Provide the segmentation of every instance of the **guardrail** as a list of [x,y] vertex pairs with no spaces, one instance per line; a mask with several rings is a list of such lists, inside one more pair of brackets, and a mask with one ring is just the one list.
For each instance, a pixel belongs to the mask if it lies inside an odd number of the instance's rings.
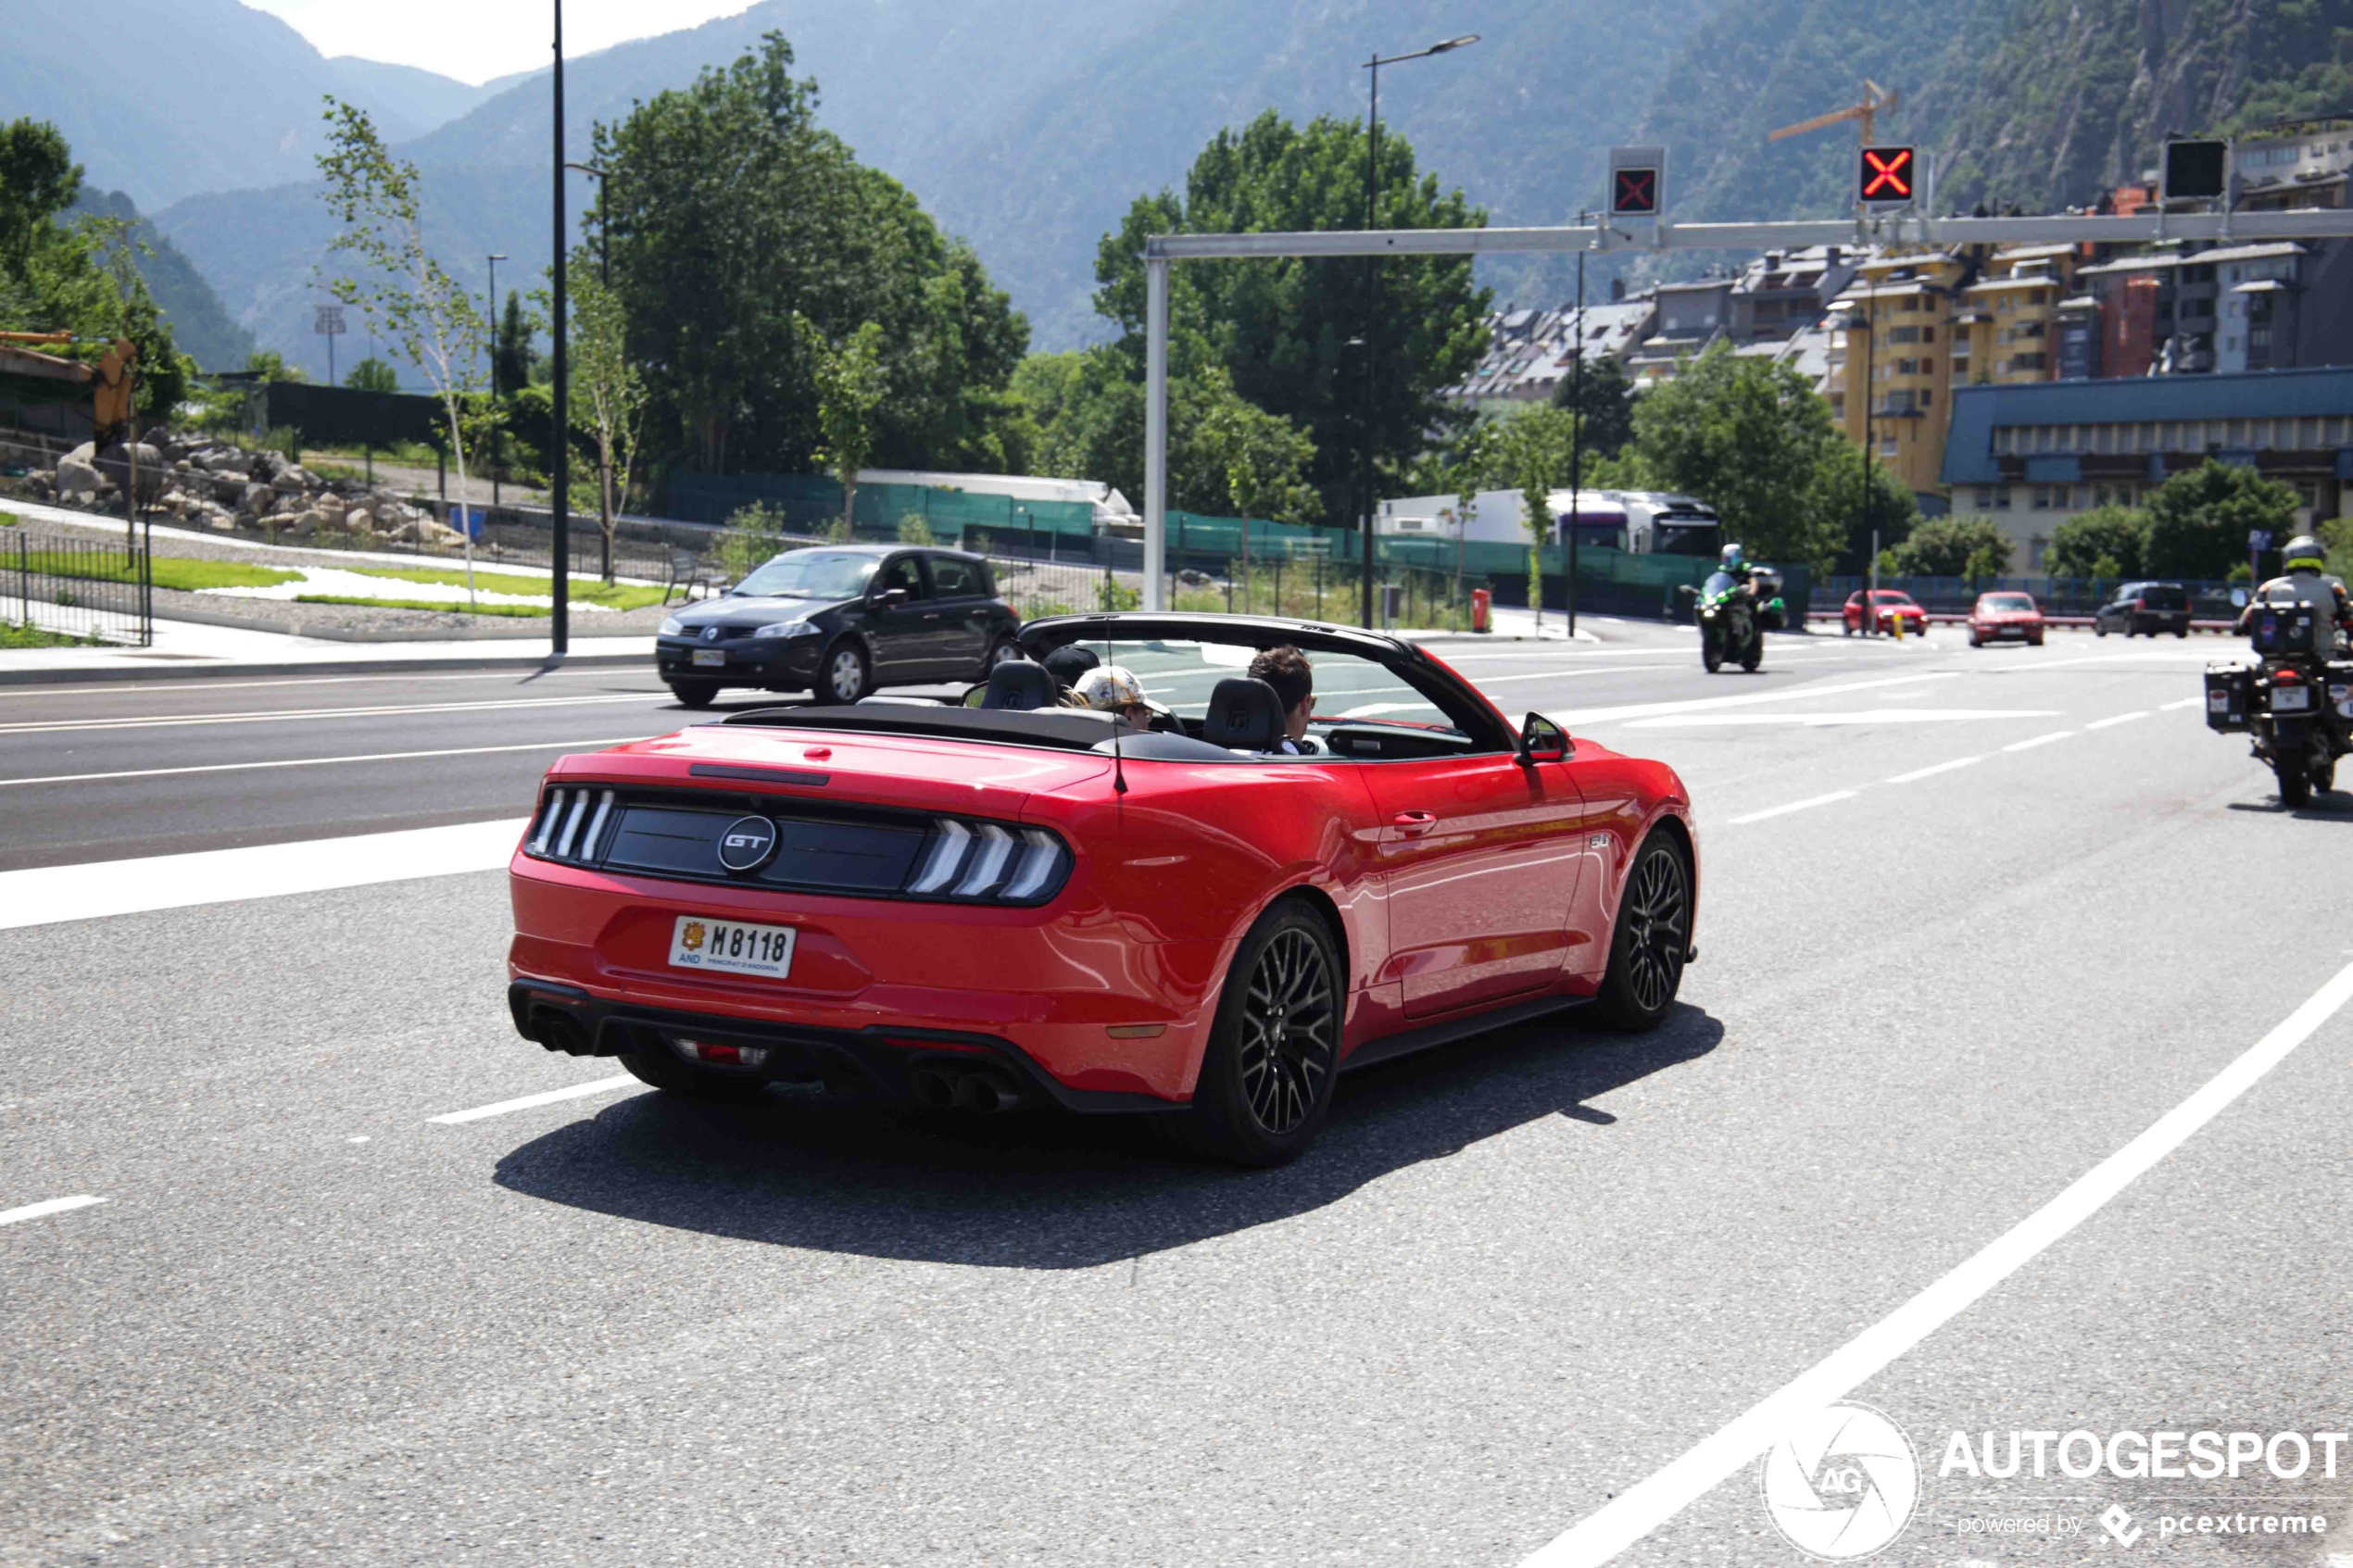
[[152,643],[152,584],[147,550],[124,544],[83,537],[35,536],[20,527],[0,530],[0,622],[21,632],[73,641],[90,641],[145,646]]

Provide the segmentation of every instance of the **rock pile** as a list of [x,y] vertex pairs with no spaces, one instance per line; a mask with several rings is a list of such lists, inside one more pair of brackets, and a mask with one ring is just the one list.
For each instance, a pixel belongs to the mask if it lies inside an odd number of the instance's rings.
[[[406,502],[390,486],[321,478],[275,451],[251,452],[203,435],[181,437],[158,429],[135,446],[140,505],[168,513],[183,525],[227,533],[256,529],[277,539],[309,540],[324,533],[360,548],[383,540],[454,550],[462,547],[462,534],[442,522],[429,508]],[[131,477],[130,455],[119,445],[99,457],[87,442],[59,460],[53,470],[34,470],[27,479],[37,498],[100,507],[119,500]]]

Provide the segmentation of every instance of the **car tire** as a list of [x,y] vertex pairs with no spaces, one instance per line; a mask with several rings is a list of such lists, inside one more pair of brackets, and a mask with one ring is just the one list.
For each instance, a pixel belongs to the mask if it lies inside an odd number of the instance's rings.
[[1228,970],[1189,1109],[1176,1129],[1197,1153],[1233,1163],[1264,1168],[1290,1162],[1311,1146],[1327,1115],[1336,1082],[1348,984],[1339,951],[1324,921],[1303,901],[1289,897],[1269,908],[1240,943]]
[[690,1066],[666,1054],[623,1053],[618,1060],[631,1075],[657,1089],[685,1098],[716,1103],[748,1105],[763,1101],[763,1085],[759,1081]]
[[1607,966],[1596,1001],[1597,1015],[1607,1027],[1631,1032],[1647,1031],[1662,1022],[1674,1004],[1690,948],[1692,901],[1689,860],[1667,832],[1655,830],[1639,847],[1627,875],[1613,934]]
[[2045,639],[2041,633],[2036,633],[2028,639],[2029,646],[2039,648],[2045,646]]
[[1969,636],[1969,646],[1973,648],[1982,648],[1984,645],[1983,639],[1973,631]]
[[2189,633],[2189,628],[2185,626],[2175,629],[2174,634],[2179,638],[2185,638]]
[[677,702],[689,709],[704,709],[711,706],[722,689],[719,682],[680,681],[669,683],[669,687]]
[[1023,657],[1017,644],[1012,637],[1000,637],[993,642],[984,659],[977,679],[981,683],[986,684],[1000,663]]
[[2104,622],[2095,621],[2094,629],[2095,637],[2104,639],[2108,633],[2108,629]]
[[853,704],[871,692],[871,670],[864,653],[855,643],[846,639],[831,644],[821,659],[813,689],[814,700],[821,704],[845,705]]

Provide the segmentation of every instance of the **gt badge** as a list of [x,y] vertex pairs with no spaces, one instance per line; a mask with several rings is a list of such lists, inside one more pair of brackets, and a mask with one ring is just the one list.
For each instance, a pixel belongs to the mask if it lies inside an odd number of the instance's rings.
[[740,873],[754,871],[767,860],[775,848],[777,834],[774,823],[764,817],[749,816],[732,822],[722,833],[718,846],[718,859],[727,872]]

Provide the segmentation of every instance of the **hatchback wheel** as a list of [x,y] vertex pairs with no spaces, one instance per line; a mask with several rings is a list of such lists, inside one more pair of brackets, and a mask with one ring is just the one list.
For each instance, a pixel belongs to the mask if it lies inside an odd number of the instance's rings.
[[1023,658],[1019,646],[1012,638],[1000,638],[993,644],[984,659],[979,677],[980,682],[986,683],[998,666]]
[[853,643],[843,641],[831,646],[823,659],[815,695],[819,701],[841,704],[855,703],[867,694],[870,673],[864,653]]
[[1239,1163],[1272,1167],[1295,1158],[1313,1143],[1331,1104],[1340,1052],[1344,984],[1338,953],[1325,922],[1301,902],[1286,900],[1271,909],[1243,939],[1228,974],[1184,1131],[1197,1150]]
[[1692,909],[1689,868],[1680,849],[1663,833],[1655,832],[1644,842],[1629,873],[1615,928],[1608,964],[1597,1001],[1602,1018],[1615,1028],[1650,1030],[1663,1020],[1675,999],[1690,948]]
[[669,684],[673,696],[680,704],[690,709],[707,709],[715,699],[721,688],[718,683],[706,681],[673,681]]

